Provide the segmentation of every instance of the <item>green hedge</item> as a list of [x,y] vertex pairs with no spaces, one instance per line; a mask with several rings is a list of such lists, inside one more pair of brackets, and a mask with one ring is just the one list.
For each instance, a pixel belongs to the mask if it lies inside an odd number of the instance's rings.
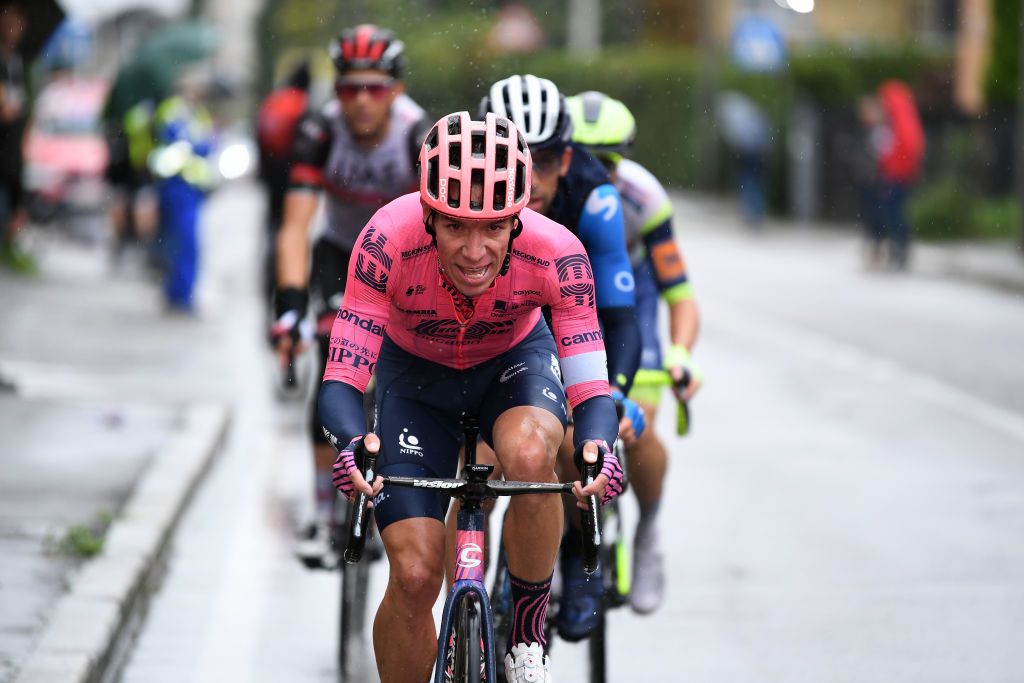
[[[715,147],[704,144],[709,135],[715,136],[713,112],[699,99],[698,57],[688,48],[663,45],[619,45],[608,47],[596,58],[581,61],[556,48],[527,56],[498,56],[489,52],[485,40],[494,15],[487,11],[417,13],[399,3],[362,0],[362,4],[375,11],[373,19],[394,28],[406,41],[409,60],[407,86],[411,95],[435,116],[466,108],[473,114],[491,82],[514,73],[532,73],[552,79],[567,95],[586,90],[601,90],[626,102],[638,119],[639,127],[635,156],[667,184],[682,187],[708,187],[722,184],[722,165],[700,158],[701,152]],[[850,56],[848,48],[824,46],[811,54],[793,54],[788,71],[775,75],[751,75],[737,72],[725,59],[719,60],[713,74],[719,88],[731,88],[747,93],[765,109],[777,130],[775,165],[783,164],[787,114],[796,96],[808,97],[830,107],[854,107],[857,97],[888,77],[900,77],[919,88],[937,73],[949,73],[949,57],[916,50],[871,50]],[[325,45],[338,27],[348,24],[352,10],[343,3],[324,16],[323,4],[312,0],[272,0],[262,23],[266,59],[273,61],[290,48]],[[705,169],[720,167],[717,177],[709,177]]]

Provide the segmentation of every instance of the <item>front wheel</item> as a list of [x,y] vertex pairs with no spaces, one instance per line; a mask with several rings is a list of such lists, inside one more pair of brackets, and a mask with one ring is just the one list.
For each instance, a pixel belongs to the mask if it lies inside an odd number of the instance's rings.
[[458,683],[478,683],[484,679],[481,663],[482,647],[482,620],[479,602],[476,595],[468,594],[461,602],[457,618],[457,631],[455,645],[456,649],[454,679]]

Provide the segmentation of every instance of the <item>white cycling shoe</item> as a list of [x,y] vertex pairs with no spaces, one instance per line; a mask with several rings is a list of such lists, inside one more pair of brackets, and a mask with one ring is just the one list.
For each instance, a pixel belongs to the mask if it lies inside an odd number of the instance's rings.
[[295,556],[309,569],[335,569],[339,563],[339,557],[332,544],[330,526],[325,522],[319,521],[312,524],[305,530],[304,537],[300,538],[295,548]]
[[650,614],[660,608],[665,598],[665,584],[664,561],[657,532],[653,530],[638,530],[634,546],[634,562],[630,601],[633,611],[642,615]]
[[507,683],[551,683],[550,666],[550,659],[544,652],[539,643],[534,642],[528,645],[523,643],[513,646],[511,653],[505,656],[505,671]]

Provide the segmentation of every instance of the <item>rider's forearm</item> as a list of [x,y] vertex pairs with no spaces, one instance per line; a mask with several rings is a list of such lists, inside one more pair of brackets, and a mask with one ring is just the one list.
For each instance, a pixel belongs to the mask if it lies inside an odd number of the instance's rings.
[[682,346],[692,351],[699,333],[700,323],[699,311],[695,299],[690,298],[677,301],[670,306],[670,336],[672,344]]
[[337,450],[342,448],[354,438],[366,433],[366,424],[363,409],[363,394],[354,387],[344,382],[328,380],[324,382],[320,389],[318,400],[318,416],[328,438]]
[[607,352],[609,381],[613,388],[618,388],[627,395],[640,362],[642,344],[639,327],[636,320],[634,307],[610,307],[598,309],[598,316],[602,325],[604,336],[604,345]]
[[309,192],[289,192],[285,197],[284,218],[277,239],[277,258],[276,271],[278,288],[306,288],[308,277],[309,228],[317,203],[317,195]]
[[573,408],[573,438],[574,446],[578,446],[586,441],[602,440],[609,445],[614,442],[618,434],[618,420],[615,405],[610,396],[605,395],[591,397]]

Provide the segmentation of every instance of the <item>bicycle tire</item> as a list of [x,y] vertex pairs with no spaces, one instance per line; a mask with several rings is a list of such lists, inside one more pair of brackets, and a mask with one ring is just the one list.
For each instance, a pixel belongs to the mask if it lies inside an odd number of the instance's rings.
[[369,568],[367,564],[359,563],[354,565],[342,563],[340,572],[341,594],[339,616],[338,667],[343,676],[351,674],[351,664],[359,658],[358,650],[364,639],[364,630],[366,614],[366,596],[369,579]]
[[[507,565],[507,556],[502,543],[499,548],[494,578],[490,595],[492,607],[494,642],[498,651],[502,653],[511,631],[512,620],[510,590],[510,580]],[[506,683],[505,672],[502,657],[498,656],[496,676],[497,683]]]
[[588,640],[589,683],[606,683],[607,677],[607,650],[606,611],[603,607],[600,611],[598,623]]
[[482,623],[481,613],[478,598],[473,594],[467,594],[460,603],[457,619],[458,627],[455,644],[456,650],[454,683],[479,683],[483,679],[481,667],[481,645]]

